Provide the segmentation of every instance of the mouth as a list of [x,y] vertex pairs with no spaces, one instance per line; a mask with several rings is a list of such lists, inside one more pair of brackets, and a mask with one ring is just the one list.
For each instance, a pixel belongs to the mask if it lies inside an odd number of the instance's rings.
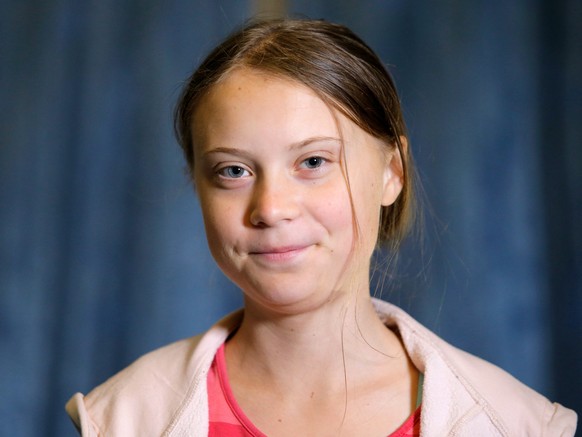
[[271,262],[284,262],[292,260],[296,258],[306,251],[310,246],[286,246],[284,247],[273,247],[265,248],[260,250],[249,252],[250,256],[266,261]]

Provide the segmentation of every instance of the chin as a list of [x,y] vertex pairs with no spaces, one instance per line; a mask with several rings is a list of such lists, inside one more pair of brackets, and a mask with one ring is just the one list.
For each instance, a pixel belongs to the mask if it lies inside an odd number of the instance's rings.
[[245,300],[245,307],[257,310],[263,309],[267,312],[276,314],[289,315],[305,313],[313,311],[320,308],[328,303],[338,296],[338,292],[333,292],[331,286],[324,289],[317,289],[313,287],[312,282],[310,287],[295,281],[292,286],[286,286],[279,281],[275,284],[263,284],[259,287],[241,287],[243,291]]

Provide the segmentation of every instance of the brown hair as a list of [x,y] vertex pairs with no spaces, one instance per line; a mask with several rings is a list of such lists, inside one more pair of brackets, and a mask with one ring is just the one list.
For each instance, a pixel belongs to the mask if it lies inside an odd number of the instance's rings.
[[378,243],[387,243],[395,249],[409,230],[413,218],[414,208],[412,157],[408,147],[400,140],[407,135],[399,99],[393,80],[376,54],[357,36],[345,26],[318,20],[305,20],[276,19],[252,22],[231,35],[211,52],[187,81],[175,110],[175,132],[190,169],[194,169],[194,158],[192,128],[192,117],[198,103],[211,87],[236,67],[247,67],[290,79],[309,87],[323,100],[342,113],[366,132],[384,141],[387,147],[397,147],[401,156],[403,168],[403,189],[395,203],[387,207],[382,207]]

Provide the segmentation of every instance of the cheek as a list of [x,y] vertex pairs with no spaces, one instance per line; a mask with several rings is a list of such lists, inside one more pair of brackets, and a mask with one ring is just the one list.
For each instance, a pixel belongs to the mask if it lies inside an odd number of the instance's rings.
[[381,181],[373,181],[365,184],[358,185],[359,189],[357,192],[353,192],[354,206],[357,217],[357,222],[359,226],[358,233],[360,241],[366,248],[373,250],[376,244],[379,228],[382,194],[382,186]]
[[312,209],[318,217],[318,221],[331,233],[335,234],[340,233],[348,238],[351,245],[351,240],[355,223],[349,193],[346,184],[342,184],[319,195],[312,198]]
[[207,196],[201,195],[200,202],[208,244],[214,256],[217,256],[222,250],[226,243],[232,239],[236,229],[236,213],[232,207],[232,203],[226,202],[220,202],[214,199],[211,202]]

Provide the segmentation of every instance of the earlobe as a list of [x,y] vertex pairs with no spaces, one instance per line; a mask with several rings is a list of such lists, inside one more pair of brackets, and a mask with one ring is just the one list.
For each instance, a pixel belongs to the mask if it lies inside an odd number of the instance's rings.
[[[404,173],[401,153],[398,147],[396,145],[389,153],[386,158],[385,170],[384,171],[382,206],[388,206],[394,203],[402,191],[403,185]],[[408,145],[407,138],[401,135],[400,140],[403,152],[406,153]]]

